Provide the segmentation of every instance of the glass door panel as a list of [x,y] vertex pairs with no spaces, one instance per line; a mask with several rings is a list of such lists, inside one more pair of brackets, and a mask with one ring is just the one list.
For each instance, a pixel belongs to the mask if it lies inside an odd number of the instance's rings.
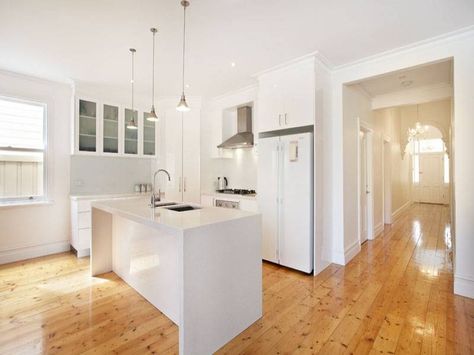
[[83,100],[79,100],[79,151],[83,151],[96,152],[96,140],[97,104],[93,102]]
[[113,106],[104,104],[103,109],[103,151],[107,153],[118,153],[118,119],[119,109],[117,106]]
[[[125,109],[124,136],[124,154],[138,154],[138,129],[131,129],[127,128],[128,124],[132,121],[132,110],[128,109]],[[138,126],[138,112],[135,110],[133,113],[134,121]]]
[[147,119],[150,115],[151,114],[145,112],[143,116],[144,120],[143,121],[143,154],[146,155],[155,155],[155,128],[156,122],[152,121],[148,121]]

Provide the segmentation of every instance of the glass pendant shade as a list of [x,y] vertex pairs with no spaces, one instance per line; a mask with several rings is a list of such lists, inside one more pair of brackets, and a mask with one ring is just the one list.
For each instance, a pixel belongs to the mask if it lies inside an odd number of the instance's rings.
[[133,130],[137,130],[138,128],[138,127],[135,122],[134,120],[132,121],[130,121],[127,125],[127,129]]
[[134,107],[134,56],[136,52],[135,48],[130,48],[131,56],[131,85],[131,105],[132,117],[130,121],[126,126],[127,129],[133,130],[137,130],[138,128],[136,121],[135,123],[134,112],[135,112]]
[[158,117],[156,113],[155,108],[156,107],[152,106],[149,116],[147,117],[147,121],[154,122],[158,121]]
[[147,121],[153,122],[157,122],[158,121],[158,117],[156,113],[154,104],[155,88],[155,36],[158,31],[156,28],[151,28],[150,31],[151,31],[153,36],[152,57],[152,104],[150,113],[148,117],[147,116]]
[[183,8],[183,27],[182,50],[182,94],[179,102],[176,108],[177,111],[182,112],[186,112],[190,111],[190,107],[188,105],[186,101],[184,90],[185,86],[185,66],[186,44],[186,9],[190,4],[188,0],[181,0],[181,4]]
[[184,93],[181,96],[180,100],[176,108],[178,112],[186,112],[190,111],[190,109],[186,101],[186,99]]

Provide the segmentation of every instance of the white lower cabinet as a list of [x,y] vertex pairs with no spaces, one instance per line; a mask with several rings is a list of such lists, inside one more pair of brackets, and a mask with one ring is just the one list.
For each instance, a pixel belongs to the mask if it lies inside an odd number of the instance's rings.
[[136,194],[113,194],[115,195],[89,196],[91,197],[83,196],[71,196],[71,238],[70,243],[77,253],[77,257],[84,257],[90,255],[90,249],[92,230],[92,209],[91,205],[92,201],[104,199],[110,199],[140,196]]
[[91,200],[86,201],[82,200],[71,199],[71,246],[76,250],[78,258],[90,255],[91,230]]

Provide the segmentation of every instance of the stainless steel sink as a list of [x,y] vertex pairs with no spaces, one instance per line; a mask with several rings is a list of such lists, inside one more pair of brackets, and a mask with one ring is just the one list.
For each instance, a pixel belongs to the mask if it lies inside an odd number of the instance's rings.
[[182,212],[194,210],[200,209],[200,207],[192,206],[193,205],[188,205],[184,204],[186,205],[180,205],[168,207],[165,207],[166,209],[178,212]]
[[177,203],[175,202],[155,202],[155,207],[161,207],[177,205]]

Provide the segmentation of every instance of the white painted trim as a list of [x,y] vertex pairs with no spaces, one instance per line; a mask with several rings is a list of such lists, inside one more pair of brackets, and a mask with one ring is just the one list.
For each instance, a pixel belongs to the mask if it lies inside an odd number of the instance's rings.
[[411,201],[407,201],[407,202],[395,211],[392,214],[392,223],[396,221],[400,216],[404,212],[414,203]]
[[[344,253],[340,251],[333,251],[332,256],[332,262],[339,265],[345,265],[345,253]],[[357,241],[358,243],[358,240]]]
[[346,249],[344,253],[344,265],[346,265],[348,263],[360,252],[361,248],[358,238],[352,245],[347,248]]
[[70,246],[69,241],[64,241],[60,242],[57,242],[34,246],[31,246],[13,249],[8,250],[0,251],[0,264],[10,263],[12,262],[29,259],[52,254],[68,251],[70,250]]
[[374,227],[374,239],[378,237],[384,230],[384,223],[382,222],[380,223]]
[[474,299],[474,280],[464,275],[460,276],[462,275],[455,274],[454,277],[454,292],[455,294]]
[[460,39],[463,37],[474,35],[474,24],[466,27],[437,36],[403,46],[382,52],[353,61],[352,62],[336,66],[332,68],[335,71],[343,70],[363,64],[365,64],[376,61],[380,59],[385,59],[388,57],[408,52],[414,50],[418,50],[421,48],[436,45],[440,45],[453,40]]
[[359,238],[356,239],[352,245],[347,248],[346,248],[344,252],[338,251],[333,251],[332,256],[332,262],[339,265],[345,265],[348,263],[360,252],[361,248],[359,240]]

